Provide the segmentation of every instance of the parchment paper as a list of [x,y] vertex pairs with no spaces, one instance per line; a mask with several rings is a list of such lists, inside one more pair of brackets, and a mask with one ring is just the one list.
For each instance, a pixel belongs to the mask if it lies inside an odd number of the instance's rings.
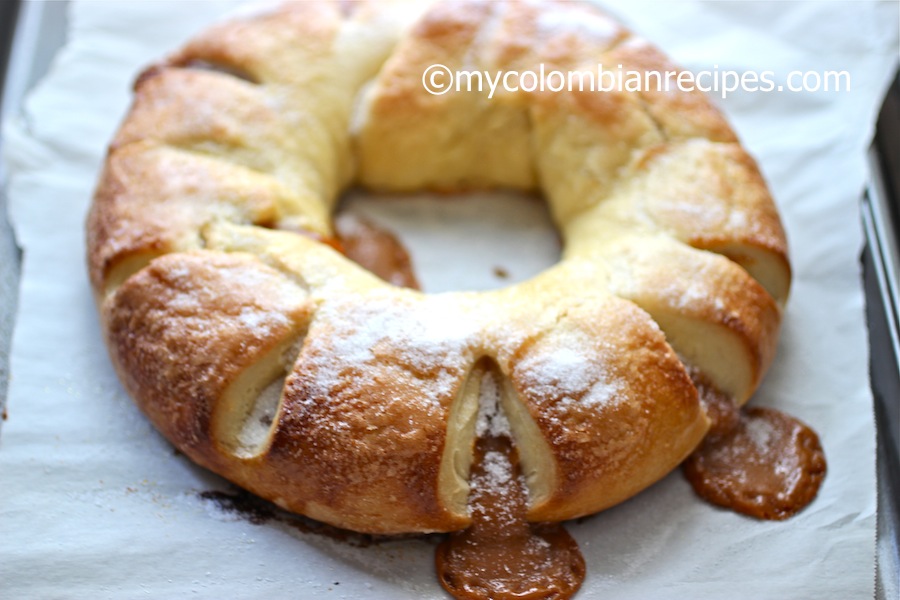
[[[24,114],[4,129],[14,224],[25,253],[19,316],[13,346],[8,414],[0,439],[0,596],[7,598],[313,598],[442,598],[432,570],[432,541],[413,540],[359,548],[274,523],[255,525],[198,498],[199,490],[226,489],[226,484],[175,454],[129,401],[108,362],[85,273],[83,223],[105,146],[129,103],[133,75],[233,5],[225,2],[77,2],[72,6],[70,41],[47,78],[29,98]],[[779,407],[805,420],[820,433],[830,470],[816,502],[787,522],[758,522],[698,501],[677,471],[634,499],[570,528],[584,552],[590,572],[580,598],[863,598],[872,596],[875,539],[874,437],[858,259],[861,242],[857,203],[865,175],[864,158],[876,107],[898,55],[897,3],[622,3],[612,8],[686,67],[787,72],[796,69],[849,70],[853,79],[851,93],[734,93],[720,103],[770,182],[789,234],[795,276],[777,361],[753,403]],[[473,197],[456,214],[409,223],[397,217],[399,204],[358,208],[398,229],[409,244],[428,288],[502,286],[494,267],[504,267],[512,280],[524,278],[554,260],[556,249],[539,207],[510,222],[510,199],[489,203]],[[500,247],[521,233],[535,239],[531,255],[491,245],[489,231],[510,228],[511,236],[497,237]],[[472,206],[493,206],[478,229],[440,228],[450,218],[465,219]],[[443,237],[445,248],[426,243],[428,227],[456,232]],[[463,266],[442,278],[435,267],[450,261]]]

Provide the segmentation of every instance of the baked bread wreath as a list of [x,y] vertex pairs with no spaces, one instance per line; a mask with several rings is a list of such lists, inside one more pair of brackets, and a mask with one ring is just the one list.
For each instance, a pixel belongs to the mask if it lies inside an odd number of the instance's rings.
[[[423,71],[436,62],[454,70],[596,70],[598,63],[640,71],[677,69],[657,50],[588,3],[464,1],[415,9],[405,3],[298,2],[212,27],[136,80],[134,103],[111,144],[88,221],[89,266],[110,353],[125,387],[160,431],[190,459],[288,510],[357,532],[388,533],[460,530],[470,523],[467,501],[481,389],[488,379],[498,388],[528,490],[528,520],[558,521],[589,514],[619,503],[666,475],[699,445],[709,425],[688,367],[739,406],[753,394],[773,357],[790,276],[784,232],[763,178],[722,117],[700,93],[586,91],[429,94],[422,85]],[[496,291],[427,294],[386,284],[332,248],[331,210],[350,185],[390,192],[507,188],[543,194],[565,242],[561,262],[528,281]]]

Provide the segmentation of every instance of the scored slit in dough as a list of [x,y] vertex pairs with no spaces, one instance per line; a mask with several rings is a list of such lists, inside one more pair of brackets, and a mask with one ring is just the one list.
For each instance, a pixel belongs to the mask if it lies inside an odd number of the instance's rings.
[[487,433],[488,414],[492,416],[493,427],[489,432],[495,435],[508,435],[518,452],[521,472],[525,482],[529,507],[540,504],[550,497],[556,472],[551,450],[528,411],[519,398],[509,378],[501,373],[496,363],[489,359],[482,359],[472,369],[451,409],[448,422],[446,444],[441,466],[441,494],[454,511],[461,514],[467,513],[467,502],[470,491],[469,481],[477,439]]
[[261,360],[245,370],[228,389],[216,410],[213,426],[214,436],[229,452],[240,458],[249,458],[260,455],[269,444],[281,405],[286,378],[290,373],[299,354],[306,336],[305,332],[300,336],[290,339],[276,347]]

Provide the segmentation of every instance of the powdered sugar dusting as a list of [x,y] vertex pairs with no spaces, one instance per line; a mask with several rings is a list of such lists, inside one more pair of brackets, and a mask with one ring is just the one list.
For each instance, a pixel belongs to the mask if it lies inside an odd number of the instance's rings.
[[282,328],[288,325],[289,321],[283,314],[270,311],[264,311],[254,307],[248,306],[244,306],[238,316],[238,320],[245,328],[249,329],[252,336],[261,338],[267,336],[273,329]]
[[685,286],[683,282],[679,281],[666,287],[661,290],[661,295],[669,299],[671,305],[680,309],[688,309],[708,304],[709,298],[712,296],[702,283],[705,279],[700,275],[694,278],[694,283],[688,282]]
[[482,376],[479,400],[480,404],[476,425],[476,437],[483,437],[487,435],[494,437],[506,436],[511,437],[509,421],[500,405],[500,389],[494,374],[490,372]]
[[573,394],[585,389],[590,385],[591,370],[588,361],[584,355],[571,348],[561,348],[553,353],[543,365],[545,374],[554,380],[557,387],[563,394]]
[[[278,274],[256,263],[232,262],[211,265],[199,264],[196,256],[156,263],[157,274],[167,289],[166,308],[183,321],[193,321],[199,331],[208,330],[211,322],[220,317],[244,330],[243,335],[258,339],[264,339],[274,332],[291,328],[291,320],[287,315],[305,302],[305,291],[295,285],[288,283]],[[226,289],[230,302],[224,305],[216,300],[223,294]]]
[[596,409],[614,404],[623,392],[621,382],[609,376],[599,357],[584,346],[566,345],[532,353],[519,363],[518,369],[522,379],[526,384],[526,393],[536,399],[555,398],[557,407],[567,409],[575,405]]
[[585,11],[581,6],[568,7],[564,4],[554,5],[553,10],[544,10],[539,17],[538,26],[545,32],[563,33],[568,34],[574,31],[584,34],[595,40],[612,40],[621,30],[617,23],[607,17],[594,12]]
[[765,454],[769,449],[776,435],[773,427],[771,423],[764,419],[748,419],[745,426],[746,433],[760,454]]
[[242,447],[252,452],[267,440],[278,407],[284,385],[284,377],[280,377],[263,389],[253,406],[249,414],[237,436],[238,443]]
[[516,501],[496,502],[498,498],[510,498],[510,494],[521,493],[523,502],[527,503],[527,488],[522,477],[514,477],[514,469],[509,457],[505,452],[496,450],[487,450],[482,458],[480,472],[472,477],[471,483],[472,491],[469,500],[470,511],[479,514],[482,520],[495,520],[499,523],[513,523],[517,521],[516,510]]
[[444,306],[432,306],[441,300],[424,300],[402,301],[395,296],[374,294],[363,301],[327,304],[317,314],[316,318],[327,333],[313,341],[315,351],[306,353],[302,360],[320,397],[330,397],[333,390],[351,388],[359,390],[381,388],[385,377],[395,377],[398,371],[414,380],[421,393],[417,396],[425,406],[436,409],[450,401],[459,385],[469,360],[467,349],[470,333]]
[[[515,519],[510,506],[499,507],[494,502],[489,516],[479,504],[481,498],[494,498],[507,496],[511,488],[517,487],[527,503],[528,490],[524,480],[521,476],[514,478],[514,470],[509,456],[506,452],[492,449],[486,451],[481,461],[481,471],[472,477],[470,482],[473,492],[470,496],[470,508],[480,510],[485,518]],[[513,444],[510,423],[501,406],[501,388],[498,379],[499,375],[492,371],[488,371],[482,377],[479,398],[479,411],[476,423],[476,437],[484,440],[506,438]]]
[[503,453],[496,451],[489,451],[484,455],[482,465],[484,472],[484,477],[481,484],[482,489],[489,490],[502,493],[512,479],[512,466],[508,458]]
[[750,220],[746,212],[742,210],[733,209],[729,215],[728,226],[729,228],[740,231],[746,230],[750,225]]

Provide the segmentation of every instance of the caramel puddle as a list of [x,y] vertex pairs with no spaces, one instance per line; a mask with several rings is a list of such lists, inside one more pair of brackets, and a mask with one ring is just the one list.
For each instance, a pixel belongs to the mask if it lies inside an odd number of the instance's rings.
[[421,289],[413,269],[409,253],[400,241],[390,232],[368,220],[350,213],[343,213],[335,221],[336,235],[345,256],[385,281],[398,286],[416,289]]
[[[520,475],[517,454],[507,435],[482,435],[477,441],[471,479],[472,489],[469,501],[473,521],[469,529],[451,534],[437,549],[435,558],[437,573],[442,586],[457,599],[566,599],[577,592],[585,578],[585,563],[576,543],[561,523],[528,524],[526,491]],[[697,494],[706,501],[760,519],[783,520],[799,512],[815,499],[826,472],[826,460],[817,434],[804,423],[778,410],[763,408],[739,409],[728,396],[718,391],[698,370],[688,370],[712,424],[707,437],[683,465],[683,472]],[[393,234],[360,217],[344,213],[335,223],[336,237],[326,239],[313,235],[381,278],[396,285],[420,289],[407,250]]]
[[420,284],[415,274],[410,256],[406,248],[393,233],[362,217],[349,213],[343,213],[334,220],[334,237],[327,237],[302,228],[279,226],[280,229],[308,237],[326,245],[343,254],[349,259],[383,280],[394,285],[420,290]]
[[684,463],[683,471],[697,494],[708,502],[760,519],[783,520],[801,511],[816,497],[827,470],[825,457],[818,437],[814,431],[797,419],[778,410],[767,408],[740,409],[726,396],[718,391],[699,375],[691,373],[712,423],[710,431],[700,446]]
[[580,588],[585,576],[585,562],[575,541],[561,524],[531,524],[526,521],[527,504],[525,487],[519,472],[518,457],[508,437],[489,436],[479,438],[475,451],[475,460],[470,481],[472,488],[469,499],[472,523],[468,529],[454,533],[436,549],[437,574],[442,586],[457,599],[568,599]]

